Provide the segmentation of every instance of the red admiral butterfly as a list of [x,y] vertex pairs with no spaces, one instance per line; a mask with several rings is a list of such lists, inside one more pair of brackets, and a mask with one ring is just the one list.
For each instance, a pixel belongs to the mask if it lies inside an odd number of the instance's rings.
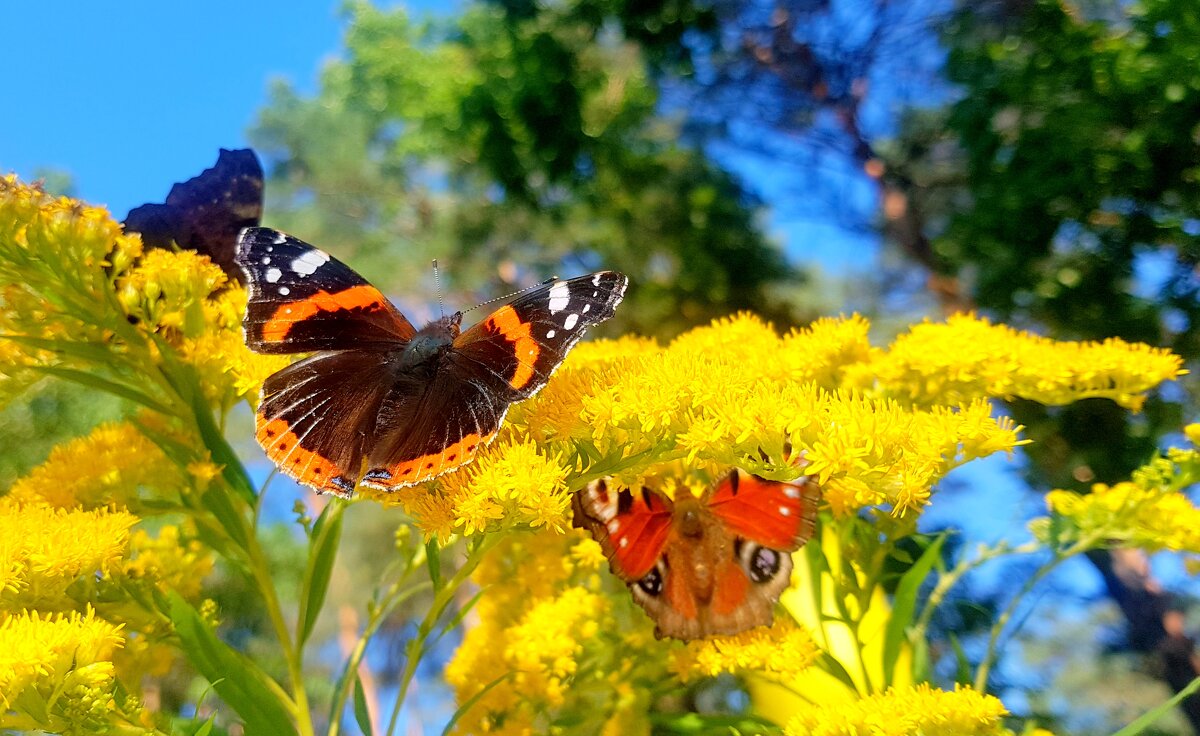
[[236,259],[249,279],[249,300],[244,325],[247,346],[260,353],[318,353],[270,376],[264,384],[256,420],[256,438],[284,473],[320,492],[349,495],[358,483],[385,491],[423,482],[471,461],[497,433],[509,405],[539,391],[588,327],[610,319],[623,296],[628,278],[610,271],[544,284],[520,295],[465,332],[460,332],[462,312],[436,320],[418,331],[374,286],[328,254],[284,233],[265,228],[248,228],[240,234]]
[[208,255],[233,280],[241,282],[244,274],[233,264],[238,233],[244,228],[258,225],[262,214],[264,181],[262,166],[251,149],[228,150],[221,148],[216,164],[192,179],[174,185],[163,204],[145,204],[130,211],[124,221],[125,231],[140,233],[146,248],[170,248],[174,245]]
[[772,624],[775,603],[789,582],[792,565],[791,555],[814,534],[820,492],[806,477],[793,482],[770,481],[736,469],[698,498],[685,491],[673,501],[644,487],[639,493],[611,488],[604,480],[595,481],[573,498],[575,526],[588,530],[603,548],[613,572],[629,586],[634,599],[656,623],[656,636],[690,640],[715,635],[731,635],[754,627]]

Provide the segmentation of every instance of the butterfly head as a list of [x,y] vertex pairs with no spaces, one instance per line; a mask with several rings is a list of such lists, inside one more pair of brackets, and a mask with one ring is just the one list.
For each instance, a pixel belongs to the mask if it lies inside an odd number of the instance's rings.
[[457,312],[451,315],[442,317],[430,323],[417,332],[407,344],[401,349],[397,367],[403,370],[419,369],[423,366],[436,367],[436,358],[450,349],[455,339],[459,336],[461,330],[462,312]]

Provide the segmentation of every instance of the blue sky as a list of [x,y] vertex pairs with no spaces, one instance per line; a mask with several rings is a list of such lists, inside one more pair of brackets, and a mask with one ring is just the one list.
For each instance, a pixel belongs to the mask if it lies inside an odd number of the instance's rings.
[[119,218],[132,206],[164,198],[172,183],[189,178],[214,163],[218,148],[245,146],[245,132],[265,100],[270,79],[283,77],[304,90],[313,90],[322,61],[338,51],[343,27],[336,0],[237,2],[228,0],[188,3],[124,0],[110,3],[0,3],[0,27],[5,28],[5,54],[9,67],[0,88],[7,110],[0,118],[0,171],[14,171],[27,180],[46,167],[66,171],[74,177],[77,195],[89,202],[108,205]]

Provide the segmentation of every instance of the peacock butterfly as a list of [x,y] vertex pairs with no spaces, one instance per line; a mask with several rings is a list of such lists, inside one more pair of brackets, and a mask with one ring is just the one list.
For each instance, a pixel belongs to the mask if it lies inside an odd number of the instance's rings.
[[656,636],[686,640],[716,635],[729,635],[772,623],[775,604],[788,585],[793,564],[790,555],[814,535],[820,491],[806,476],[791,482],[773,481],[736,469],[698,497],[689,494],[674,501],[648,488],[619,490],[603,479],[593,482],[573,497],[574,526],[588,530],[601,545],[614,573],[629,586],[634,599],[656,623]]

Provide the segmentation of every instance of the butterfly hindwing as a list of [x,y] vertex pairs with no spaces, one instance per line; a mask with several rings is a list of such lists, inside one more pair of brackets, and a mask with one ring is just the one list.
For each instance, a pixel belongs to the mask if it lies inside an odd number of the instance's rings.
[[452,371],[442,369],[427,383],[399,378],[381,406],[377,428],[378,440],[368,459],[368,468],[363,480],[365,485],[386,491],[428,480],[469,462],[493,439],[510,404],[476,382],[462,379]]
[[272,461],[286,474],[320,492],[350,495],[360,476],[363,459],[374,434],[379,407],[389,386],[386,355],[378,352],[346,351],[318,355],[288,366],[266,379],[256,417],[256,437]]
[[247,344],[258,353],[293,353],[332,350],[394,350],[412,338],[416,331],[404,316],[373,286],[347,266],[312,245],[273,229],[255,227],[244,230],[239,238],[237,260],[249,278],[249,299],[244,325]]
[[500,308],[457,338],[454,343],[457,363],[464,374],[485,382],[499,395],[510,402],[529,397],[545,384],[553,372],[583,335],[585,329],[610,318],[623,297],[628,281],[624,275],[609,270],[567,280],[556,280],[521,295],[511,303]]

